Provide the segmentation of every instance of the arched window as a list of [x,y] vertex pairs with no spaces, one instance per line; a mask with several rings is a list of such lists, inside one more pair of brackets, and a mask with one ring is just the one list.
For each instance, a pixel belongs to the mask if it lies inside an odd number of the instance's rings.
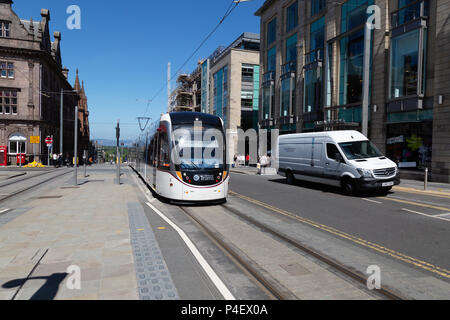
[[15,133],[10,136],[8,140],[9,144],[8,155],[26,154],[26,145],[27,139],[23,134],[19,133]]

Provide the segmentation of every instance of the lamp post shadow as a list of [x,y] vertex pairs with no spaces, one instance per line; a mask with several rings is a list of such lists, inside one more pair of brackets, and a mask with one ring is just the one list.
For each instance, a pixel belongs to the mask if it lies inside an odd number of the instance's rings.
[[46,280],[43,286],[37,290],[29,300],[54,300],[57,294],[60,285],[68,275],[68,273],[56,273],[46,277],[35,277],[22,279],[18,279],[12,280],[2,285],[2,288],[9,289],[18,288],[16,293],[12,299],[13,301],[20,290],[28,281],[35,280]]

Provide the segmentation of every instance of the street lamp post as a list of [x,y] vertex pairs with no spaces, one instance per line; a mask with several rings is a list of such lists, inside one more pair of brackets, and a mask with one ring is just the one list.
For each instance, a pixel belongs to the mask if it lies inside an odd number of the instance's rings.
[[78,186],[77,178],[77,174],[78,156],[78,106],[75,106],[75,116],[74,143],[74,186]]
[[120,185],[120,151],[119,147],[120,141],[120,119],[119,119],[117,124],[116,131],[117,145],[116,149],[117,157],[117,184]]

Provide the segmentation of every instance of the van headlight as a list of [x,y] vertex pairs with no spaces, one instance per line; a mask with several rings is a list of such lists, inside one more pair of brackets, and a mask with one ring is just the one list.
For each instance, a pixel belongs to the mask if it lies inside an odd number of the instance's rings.
[[367,178],[373,178],[373,175],[372,170],[362,169],[357,169],[358,172],[362,177]]

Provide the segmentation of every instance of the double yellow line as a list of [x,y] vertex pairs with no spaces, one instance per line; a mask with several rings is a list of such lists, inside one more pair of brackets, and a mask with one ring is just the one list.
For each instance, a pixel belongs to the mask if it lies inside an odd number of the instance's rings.
[[428,190],[421,190],[412,188],[402,187],[397,186],[392,189],[395,191],[407,193],[424,195],[429,196],[450,199],[450,193],[438,191]]
[[370,249],[374,250],[380,253],[388,255],[396,259],[423,269],[441,276],[450,280],[450,271],[432,264],[406,255],[387,248],[377,244],[349,234],[328,226],[316,222],[296,215],[292,213],[251,198],[239,194],[231,191],[229,193],[239,198],[267,209],[298,221],[334,235]]

